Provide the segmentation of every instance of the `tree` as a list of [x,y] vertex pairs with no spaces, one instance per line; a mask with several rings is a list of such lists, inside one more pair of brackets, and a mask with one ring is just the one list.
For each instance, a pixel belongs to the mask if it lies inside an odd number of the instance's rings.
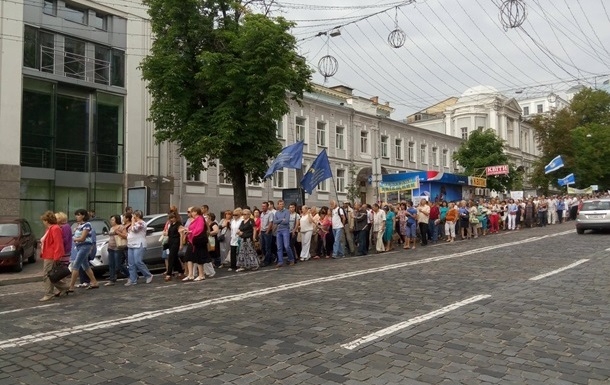
[[155,126],[156,141],[170,141],[178,144],[180,152],[191,165],[192,172],[198,172],[220,161],[221,171],[232,183],[234,192],[234,205],[241,206],[247,205],[246,176],[258,181],[265,174],[268,159],[277,155],[282,147],[276,138],[276,122],[289,112],[288,98],[301,101],[304,92],[311,89],[311,71],[304,59],[296,53],[296,40],[288,31],[294,25],[280,17],[274,18],[252,12],[245,6],[256,1],[241,2],[225,0],[143,0],[148,7],[154,39],[150,54],[140,64],[152,98],[150,114]]
[[509,164],[509,174],[500,176],[487,178],[487,187],[499,191],[511,190],[516,173],[514,166],[510,164],[507,156],[504,152],[505,142],[496,135],[493,129],[488,129],[484,131],[475,131],[471,133],[467,141],[463,143],[453,157],[464,169],[464,174],[477,176],[480,175],[485,167],[497,165]]
[[[542,153],[540,160],[535,163],[532,182],[544,192],[548,192],[549,185],[559,186],[557,182],[558,178],[574,173],[576,180],[576,187],[587,187],[594,183],[604,187],[610,187],[610,168],[607,164],[606,160],[610,154],[610,133],[608,129],[610,122],[610,94],[604,91],[587,88],[576,94],[567,108],[547,115],[537,115],[531,122],[535,130],[539,147]],[[544,166],[550,162],[556,155],[561,155],[565,165],[560,174],[556,172],[544,174]]]

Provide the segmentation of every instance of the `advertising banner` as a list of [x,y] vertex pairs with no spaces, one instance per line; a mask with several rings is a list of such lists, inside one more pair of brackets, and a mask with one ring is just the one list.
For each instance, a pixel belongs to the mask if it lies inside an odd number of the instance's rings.
[[592,194],[594,190],[593,189],[591,185],[590,187],[583,189],[579,189],[568,186],[567,189],[567,193],[570,194]]
[[507,165],[499,165],[495,166],[490,166],[486,167],[486,174],[487,176],[500,175],[505,175],[509,174],[509,166]]
[[380,190],[382,193],[391,192],[405,191],[410,190],[417,189],[420,187],[419,180],[419,176],[414,178],[391,182],[381,181],[379,185]]
[[484,178],[469,176],[468,178],[468,182],[470,186],[478,187],[482,188],[486,188],[487,184],[485,183],[487,182],[486,178]]

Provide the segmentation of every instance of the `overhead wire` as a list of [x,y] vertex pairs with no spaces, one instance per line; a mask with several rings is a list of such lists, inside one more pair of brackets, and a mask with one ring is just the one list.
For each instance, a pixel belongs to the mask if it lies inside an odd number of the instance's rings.
[[[416,44],[408,33],[405,33],[406,38],[416,47],[421,50],[423,54],[437,66],[442,70],[451,78],[456,78],[447,71],[436,61],[423,49]],[[425,64],[420,60],[418,55],[413,55],[410,57],[416,60],[422,67],[429,71],[432,76],[437,78],[441,83],[449,85],[448,79],[443,79],[437,74],[430,69],[430,66]],[[428,82],[427,81],[424,76],[415,71],[407,61],[403,59],[403,57],[396,52],[395,52],[401,61],[415,74],[424,82]],[[372,28],[371,28],[377,35],[381,39],[383,39],[378,30],[367,19],[367,21]],[[429,83],[427,84],[430,85],[437,91],[441,94],[447,94],[436,87]],[[457,79],[463,86],[468,87],[468,85],[464,83],[459,79]],[[450,86],[454,91],[459,92],[454,86],[450,85]],[[385,26],[379,15],[377,17],[380,21]],[[368,38],[368,36],[363,31],[363,35]],[[407,49],[404,46],[400,49],[405,50]]]
[[[500,84],[506,84],[502,77],[504,76],[499,73],[490,66],[489,67],[490,73],[485,69],[477,64],[467,55],[465,55],[463,51],[459,50],[453,45],[451,45],[457,53],[478,69],[483,73]],[[430,6],[429,2],[423,2],[430,10],[439,21],[472,56],[478,59],[484,65],[488,65],[479,58],[469,46],[463,42],[461,38],[450,29],[443,21],[434,9]],[[442,36],[445,36],[437,29],[435,24],[431,22],[419,8],[415,7],[425,20]],[[514,86],[517,85],[508,79],[508,83]],[[493,72],[496,76],[492,75],[490,72]],[[497,62],[493,64],[497,66]]]
[[579,1],[575,2],[579,5],[581,12],[582,12],[589,27],[598,41],[603,50],[610,56],[610,52],[608,50],[602,42],[597,33],[595,28],[593,27],[589,18],[584,10],[583,6],[582,5]]

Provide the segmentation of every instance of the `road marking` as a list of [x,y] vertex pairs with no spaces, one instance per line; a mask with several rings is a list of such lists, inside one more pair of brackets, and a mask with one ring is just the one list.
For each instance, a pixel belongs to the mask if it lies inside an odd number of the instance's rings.
[[452,304],[428,313],[391,326],[380,330],[376,332],[360,338],[349,343],[343,344],[340,347],[353,350],[360,346],[394,333],[423,322],[437,317],[472,303],[491,297],[491,295],[478,295]]
[[604,251],[610,251],[610,248],[609,248]]
[[569,269],[579,265],[588,261],[590,260],[588,259],[581,259],[581,260],[561,268],[530,278],[529,280],[535,281],[540,280],[553,275]]
[[14,293],[10,293],[0,294],[0,297],[8,296],[10,295],[14,295],[26,293],[27,292],[12,292]]
[[36,306],[28,308],[24,308],[16,309],[5,311],[0,312],[0,315],[6,314],[19,312],[29,310],[43,308],[59,305],[59,303],[53,303],[55,304],[51,304]]
[[490,246],[442,256],[431,257],[419,260],[411,261],[329,276],[301,281],[224,297],[211,299],[197,303],[150,311],[134,314],[130,316],[71,327],[63,329],[33,334],[6,340],[0,340],[0,349],[22,346],[55,339],[88,331],[105,329],[155,318],[167,315],[185,312],[220,304],[240,301],[248,299],[267,296],[271,294],[338,280],[413,266],[468,256],[488,251],[532,242],[573,232],[567,231],[565,232],[530,238],[513,242]]

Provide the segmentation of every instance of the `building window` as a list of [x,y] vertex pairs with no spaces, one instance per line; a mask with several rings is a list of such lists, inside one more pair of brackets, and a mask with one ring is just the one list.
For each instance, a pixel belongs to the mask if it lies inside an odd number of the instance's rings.
[[369,152],[368,149],[368,132],[364,131],[361,131],[360,140],[360,152],[364,154],[366,154]]
[[443,161],[443,167],[448,168],[449,166],[449,151],[446,149],[444,149],[442,153]]
[[279,139],[284,139],[284,123],[283,118],[276,122],[276,137]]
[[345,146],[344,145],[344,138],[345,128],[343,127],[337,126],[336,129],[336,149],[343,150]]
[[124,171],[124,125],[123,121],[124,113],[124,98],[120,96],[98,92],[96,100],[97,104],[97,114],[93,114],[97,121],[96,130],[96,137],[95,144],[97,148],[96,157],[96,172],[121,173]]
[[113,86],[124,87],[125,81],[125,52],[118,50],[114,49],[112,50],[111,67],[111,85]]
[[29,78],[24,78],[23,83],[22,108],[21,147],[21,166],[44,168],[54,168],[53,155],[54,142],[55,112],[54,102],[55,98],[55,85],[51,83],[39,81]]
[[229,180],[225,169],[220,165],[219,164],[217,168],[218,172],[218,184],[230,184],[230,180]]
[[337,192],[344,192],[345,190],[345,179],[346,171],[342,169],[338,169],[337,172],[336,180],[336,184]]
[[257,187],[261,187],[261,183],[259,182],[255,182],[251,176],[249,175],[247,175],[246,178],[246,183],[248,186]]
[[284,179],[285,175],[284,169],[278,169],[274,174],[272,179],[273,181],[273,187],[276,188],[283,188],[285,187],[285,183]]
[[296,117],[295,120],[295,141],[304,141],[306,137],[306,119],[302,117]]
[[111,50],[107,47],[96,45],[95,48],[95,63],[94,82],[107,85],[110,83],[110,62]]
[[386,136],[381,136],[381,157],[385,158],[389,158],[388,142],[389,138]]
[[64,56],[64,72],[65,76],[80,79],[85,79],[86,67],[85,53],[86,47],[85,42],[66,37],[64,47],[65,51]]
[[529,106],[525,106],[527,107],[523,107],[523,114],[524,116],[528,116],[530,114],[529,110]]
[[319,191],[326,192],[328,191],[328,179],[325,180],[318,184],[317,188]]
[[87,19],[88,12],[86,9],[80,8],[70,4],[65,3],[64,19],[78,23],[86,25],[88,20]]
[[402,139],[396,139],[395,142],[395,147],[396,159],[399,160],[403,160],[403,154],[402,143]]
[[467,140],[468,138],[468,128],[466,127],[462,127],[461,130],[461,137],[463,140]]
[[420,160],[422,164],[428,164],[427,153],[427,145],[423,144],[420,147]]
[[411,162],[415,162],[415,151],[414,146],[415,148],[415,143],[413,142],[409,142],[408,145],[408,160]]
[[186,168],[186,180],[189,181],[200,182],[201,180],[201,173],[199,172],[195,172],[192,167],[192,163],[188,162],[187,161]]
[[107,15],[97,12],[96,11],[90,25],[97,29],[105,31],[107,30],[107,19],[108,19]]
[[322,147],[327,147],[326,142],[326,123],[324,122],[318,121],[316,125],[316,142],[317,146]]
[[543,113],[543,104],[538,104],[537,107],[537,113]]
[[43,13],[54,16],[56,16],[57,12],[57,4],[56,0],[44,0],[43,5]]
[[25,26],[24,33],[24,66],[30,68],[34,68],[45,72],[54,73],[54,59],[55,55],[54,42],[54,35],[49,33],[43,32],[35,28],[29,26]]
[[438,166],[439,164],[438,153],[438,149],[437,147],[433,147],[432,150],[433,164],[434,166]]

